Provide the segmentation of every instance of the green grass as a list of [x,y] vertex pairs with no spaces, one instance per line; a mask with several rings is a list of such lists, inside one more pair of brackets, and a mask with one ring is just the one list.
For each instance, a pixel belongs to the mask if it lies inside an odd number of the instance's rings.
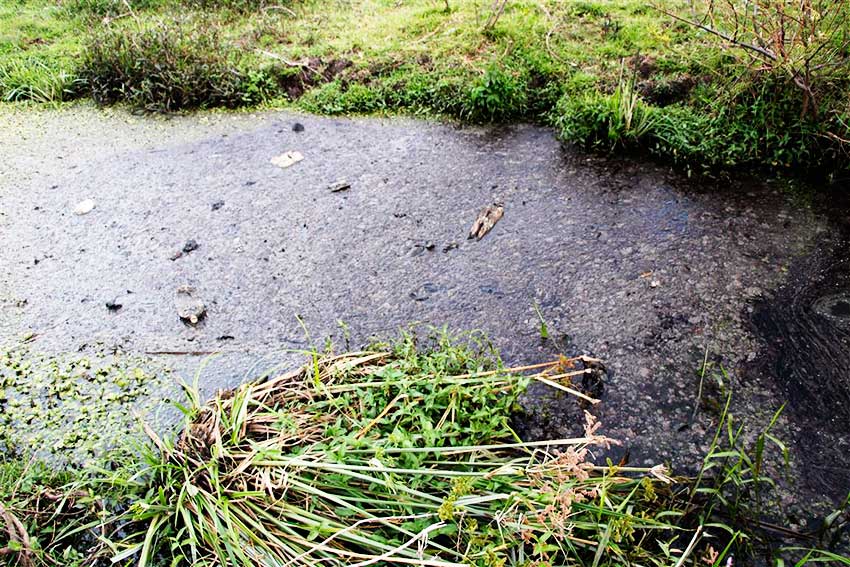
[[[597,3],[589,10],[584,2],[511,1],[495,27],[486,34],[481,31],[491,3],[485,0],[455,1],[447,14],[438,1],[418,0],[401,3],[379,0],[331,3],[309,0],[244,10],[229,3],[181,3],[176,0],[133,4],[132,16],[119,2],[116,9],[107,9],[92,0],[57,5],[36,0],[2,0],[0,10],[9,15],[0,25],[0,66],[24,54],[75,58],[106,28],[114,28],[120,32],[180,19],[218,30],[225,41],[243,53],[247,67],[258,70],[278,66],[288,67],[273,55],[292,61],[348,59],[354,64],[346,73],[338,98],[357,99],[356,95],[346,95],[348,84],[354,83],[379,97],[378,110],[426,110],[463,116],[484,110],[478,118],[504,119],[550,109],[551,105],[523,104],[529,82],[558,82],[548,90],[560,91],[578,71],[601,87],[614,85],[620,58],[639,52],[655,57],[667,72],[673,73],[688,69],[687,55],[700,47],[688,42],[689,34],[675,31],[681,27],[643,8],[643,3],[631,1]],[[469,99],[454,107],[443,100],[441,92],[420,88],[438,78],[456,79],[460,88],[451,94]],[[487,91],[488,81],[502,71],[516,80],[517,92]],[[375,112],[376,102],[353,103],[349,101],[325,107]],[[393,97],[384,90],[410,90],[407,96]],[[550,102],[556,100],[558,92],[548,94]],[[428,81],[416,81],[424,73]]]
[[[494,27],[483,30],[493,0],[450,1],[450,10],[437,0],[289,1],[275,4],[258,0],[137,0],[128,4],[114,0],[73,0],[59,4],[40,0],[0,0],[0,98],[8,101],[33,100],[44,102],[92,95],[101,102],[124,101],[156,112],[211,106],[291,105],[322,114],[402,113],[446,117],[471,122],[527,120],[556,126],[565,141],[605,151],[646,151],[698,174],[758,166],[792,175],[846,171],[850,164],[845,140],[850,139],[850,72],[823,71],[818,117],[804,116],[802,91],[787,78],[796,61],[777,63],[771,72],[745,67],[744,54],[706,33],[635,0],[510,0]],[[635,107],[646,121],[640,132],[623,132],[616,114],[619,101],[633,93],[640,99]],[[690,17],[687,0],[664,0],[659,6],[672,13]],[[635,68],[638,72],[627,91],[621,88],[621,80]]]

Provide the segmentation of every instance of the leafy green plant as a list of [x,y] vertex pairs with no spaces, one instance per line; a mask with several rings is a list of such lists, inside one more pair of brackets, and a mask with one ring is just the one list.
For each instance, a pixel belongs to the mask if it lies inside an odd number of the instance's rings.
[[338,355],[313,353],[306,366],[265,382],[246,385],[205,404],[186,407],[187,423],[177,441],[155,439],[160,453],[131,476],[147,484],[147,494],[129,512],[138,530],[116,548],[119,562],[139,554],[143,566],[163,552],[196,565],[308,564],[317,560],[327,564],[520,565],[530,562],[581,560],[609,566],[637,559],[665,566],[679,556],[673,549],[636,543],[656,537],[670,543],[679,538],[670,519],[654,519],[655,509],[670,493],[663,469],[598,467],[586,461],[590,445],[609,443],[591,419],[583,438],[534,443],[518,441],[509,424],[519,394],[539,376],[551,383],[581,361],[566,358],[534,367],[543,374],[525,375],[483,355],[481,347],[459,345],[443,335],[424,347],[411,335],[399,342],[368,351]]
[[[186,388],[183,431],[175,438],[149,433],[154,444],[148,448],[122,447],[94,468],[57,475],[20,457],[0,467],[0,519],[13,537],[0,545],[1,552],[23,566],[39,561],[81,567],[107,560],[120,565],[341,565],[402,564],[438,567],[545,564],[682,566],[706,563],[719,567],[733,554],[738,565],[757,542],[759,510],[772,485],[764,465],[769,447],[785,448],[770,432],[779,414],[751,444],[725,407],[704,465],[697,479],[672,479],[662,467],[645,468],[591,463],[589,449],[615,442],[598,433],[599,424],[589,416],[583,436],[530,443],[518,440],[510,425],[519,397],[532,380],[570,392],[569,378],[584,373],[582,357],[517,368],[505,368],[485,338],[473,335],[463,341],[440,331],[427,338],[405,335],[396,342],[344,354],[308,352],[304,367],[240,387],[203,404],[195,384]],[[800,565],[830,561],[850,565],[850,560],[833,551],[794,547],[782,549],[783,557]],[[839,510],[829,523],[840,528]]]
[[523,116],[527,107],[527,101],[526,80],[521,74],[512,72],[508,69],[494,64],[489,66],[469,90],[464,115],[474,121],[491,121],[508,119]]
[[841,143],[830,138],[829,131],[850,131],[840,120],[825,121],[799,117],[799,100],[793,88],[765,81],[757,88],[750,88],[734,96],[733,102],[728,101],[729,94],[718,94],[714,101],[706,103],[703,109],[679,105],[670,106],[654,110],[656,118],[651,136],[647,144],[657,154],[689,168],[695,167],[704,171],[765,165],[790,171],[804,172],[819,167],[826,171],[834,171],[850,166],[850,161]]
[[328,114],[351,114],[375,112],[384,107],[383,93],[379,85],[371,86],[355,83],[345,85],[342,81],[337,80],[326,84],[308,93],[300,103],[306,110]]
[[249,68],[241,73],[242,79],[239,88],[242,100],[247,105],[256,104],[268,99],[273,98],[277,92],[278,87],[273,75],[264,69],[257,69]]
[[534,310],[539,320],[540,325],[539,330],[540,338],[544,341],[549,338],[549,333],[548,326],[545,320],[538,304],[534,301],[533,306]]

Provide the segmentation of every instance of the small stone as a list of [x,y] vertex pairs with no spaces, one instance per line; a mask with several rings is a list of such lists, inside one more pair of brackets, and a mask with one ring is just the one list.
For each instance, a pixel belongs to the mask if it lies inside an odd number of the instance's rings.
[[75,206],[74,211],[75,215],[84,215],[90,213],[96,206],[95,202],[91,199],[87,199],[80,202]]
[[457,242],[451,242],[443,247],[443,252],[446,253],[450,251],[458,248],[459,246]]
[[306,129],[305,128],[301,123],[295,122],[292,127],[292,131],[298,133],[302,132]]
[[124,306],[121,304],[116,302],[116,300],[110,300],[105,303],[105,305],[108,311],[112,312],[116,312],[122,308]]
[[225,204],[225,202],[220,200],[213,203],[211,206],[212,211],[216,211],[222,208]]
[[652,280],[650,283],[650,287],[652,288],[656,288],[660,286],[660,281],[656,280]]
[[199,249],[199,244],[193,239],[187,240],[182,249],[182,252],[186,254],[190,253],[195,250]]
[[433,251],[435,247],[434,243],[430,241],[425,241],[424,243],[420,242],[414,244],[410,253],[411,256],[418,256],[424,254],[425,251]]

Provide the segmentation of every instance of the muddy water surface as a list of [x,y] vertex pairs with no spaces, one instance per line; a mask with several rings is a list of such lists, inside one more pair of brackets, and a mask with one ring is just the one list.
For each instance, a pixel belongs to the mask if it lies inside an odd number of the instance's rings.
[[[794,485],[784,504],[804,516],[815,500],[835,499],[850,488],[842,457],[848,450],[847,268],[846,245],[827,210],[768,185],[732,181],[699,184],[651,164],[596,158],[562,149],[549,130],[534,127],[464,128],[405,120],[342,120],[272,113],[148,119],[80,107],[61,111],[0,113],[0,267],[0,330],[12,347],[26,334],[29,348],[48,353],[70,353],[95,347],[166,361],[182,374],[194,374],[204,353],[224,353],[200,373],[205,392],[232,385],[274,366],[295,364],[301,356],[288,352],[329,336],[358,346],[374,336],[385,337],[412,322],[486,331],[509,362],[536,363],[560,350],[603,357],[608,369],[598,413],[609,435],[622,439],[635,464],[669,461],[684,471],[696,468],[716,425],[718,399],[732,388],[735,414],[749,421],[753,435],[787,399],[790,405],[778,427],[795,454]],[[524,432],[532,436],[572,434],[583,418],[572,402],[535,390]],[[173,300],[176,288],[190,284],[207,307],[206,318],[195,328],[180,322]],[[482,206],[503,202],[505,216],[482,241],[467,240],[466,232]],[[291,149],[303,153],[304,160],[284,170],[269,160]],[[555,341],[541,341],[534,304],[539,306]],[[817,439],[820,476],[807,475],[813,437]],[[95,200],[95,210],[78,217],[72,209],[85,198]],[[697,398],[703,361],[708,361],[702,400]],[[340,179],[351,184],[346,192],[328,190]],[[198,248],[175,257],[190,239]]]

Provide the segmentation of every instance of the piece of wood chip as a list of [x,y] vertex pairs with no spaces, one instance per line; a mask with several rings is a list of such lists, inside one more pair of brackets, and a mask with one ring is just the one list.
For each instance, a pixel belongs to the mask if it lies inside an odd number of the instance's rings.
[[480,211],[469,232],[468,239],[476,238],[480,240],[487,234],[504,215],[504,207],[499,203],[495,203],[486,207]]

